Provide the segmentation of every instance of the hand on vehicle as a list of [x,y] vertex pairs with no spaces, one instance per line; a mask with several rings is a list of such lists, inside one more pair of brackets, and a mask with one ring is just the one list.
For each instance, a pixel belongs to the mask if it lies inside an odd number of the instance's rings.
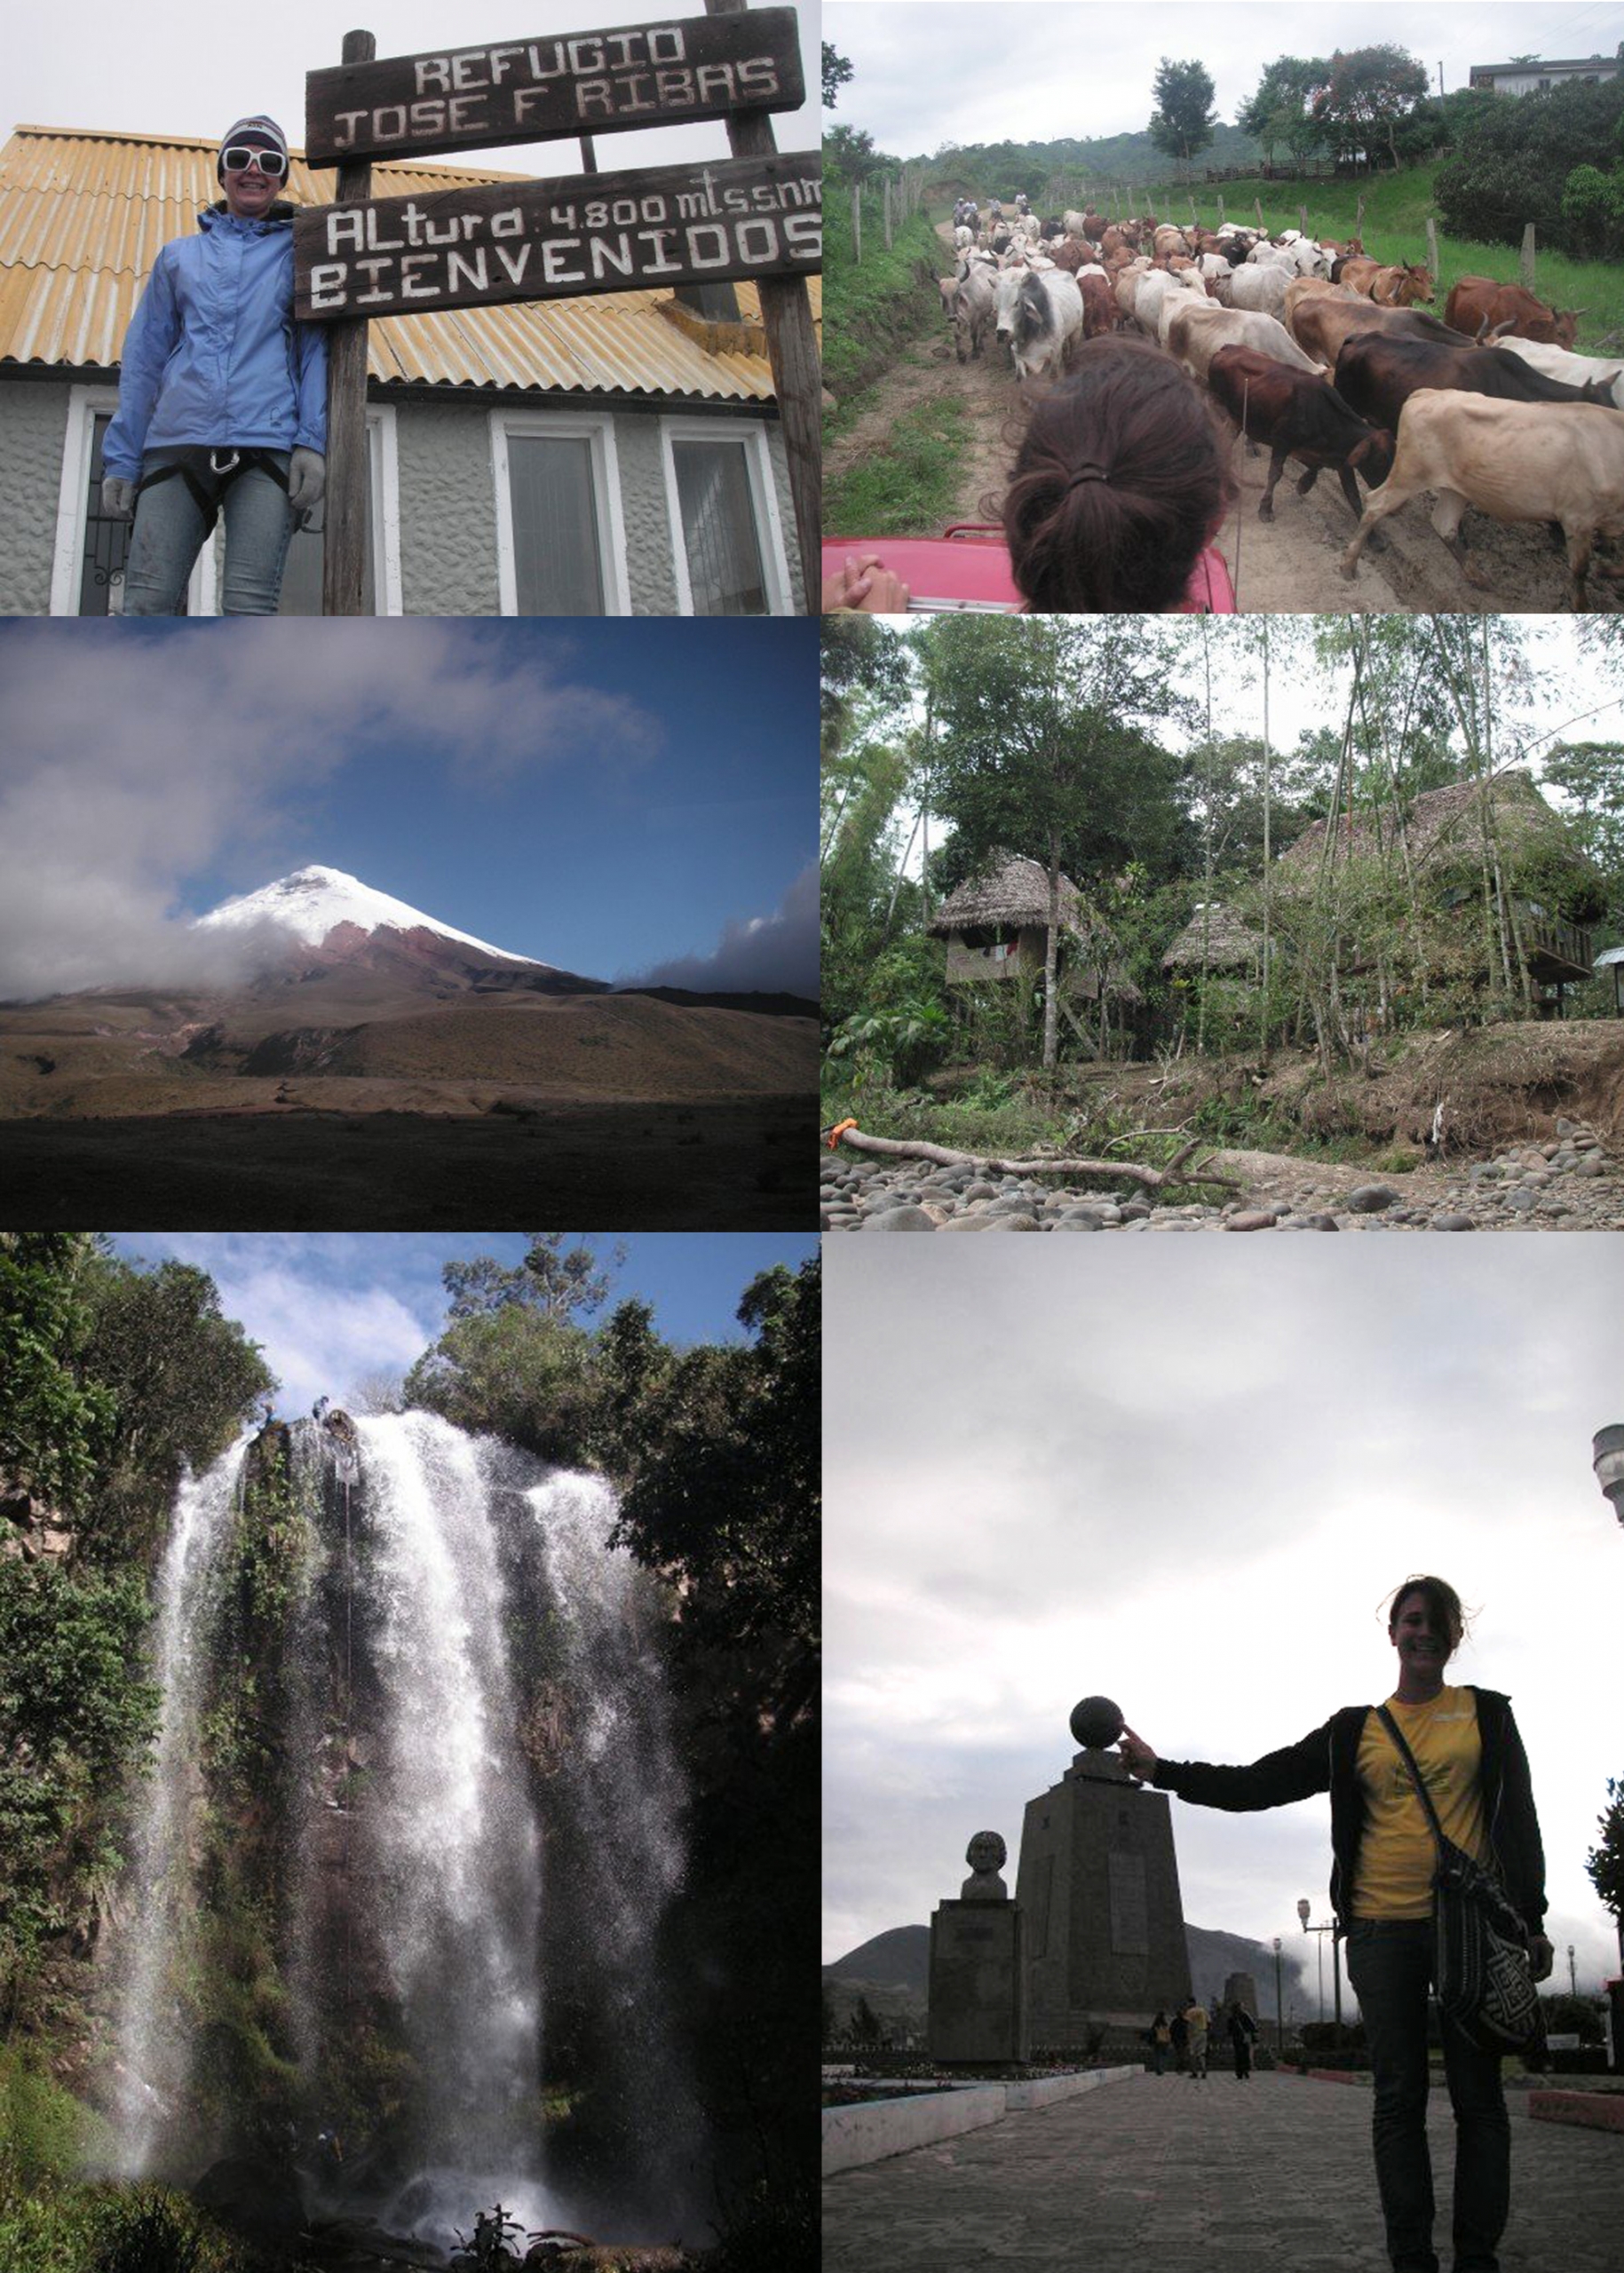
[[849,556],[842,571],[822,579],[821,609],[825,613],[850,610],[889,614],[907,612],[908,587],[882,565],[878,555]]

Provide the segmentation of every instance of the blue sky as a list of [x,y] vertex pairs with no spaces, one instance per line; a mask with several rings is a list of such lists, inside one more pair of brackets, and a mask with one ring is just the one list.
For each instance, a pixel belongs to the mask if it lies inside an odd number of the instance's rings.
[[506,950],[610,980],[816,990],[814,687],[816,626],[810,621],[463,623],[440,620],[388,622],[12,624],[0,629],[0,704],[10,727],[0,759],[0,995],[162,977],[185,920],[310,862],[330,865]]
[[[208,1271],[219,1288],[223,1311],[259,1343],[282,1385],[276,1404],[284,1418],[305,1413],[321,1392],[342,1403],[357,1382],[368,1376],[402,1374],[442,1329],[448,1304],[440,1276],[444,1263],[491,1254],[511,1265],[521,1261],[528,1242],[522,1232],[432,1236],[411,1234],[119,1234],[112,1243],[120,1255],[153,1263],[171,1256]],[[601,1318],[619,1301],[635,1296],[652,1304],[656,1332],[676,1344],[743,1339],[734,1311],[750,1279],[780,1262],[796,1270],[816,1250],[817,1239],[782,1234],[627,1234],[625,1239],[584,1234],[584,1242],[606,1261],[618,1245],[627,1251]]]

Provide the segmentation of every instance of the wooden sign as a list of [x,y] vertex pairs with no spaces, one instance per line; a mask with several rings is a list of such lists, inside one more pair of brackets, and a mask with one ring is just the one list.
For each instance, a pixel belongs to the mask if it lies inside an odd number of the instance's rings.
[[306,154],[311,164],[453,151],[724,117],[737,112],[796,109],[805,99],[795,9],[775,7],[476,47],[319,69],[306,75]]
[[821,257],[821,165],[817,152],[693,162],[685,165],[480,186],[314,208],[294,217],[295,313],[300,321],[333,321],[689,283],[816,273]]

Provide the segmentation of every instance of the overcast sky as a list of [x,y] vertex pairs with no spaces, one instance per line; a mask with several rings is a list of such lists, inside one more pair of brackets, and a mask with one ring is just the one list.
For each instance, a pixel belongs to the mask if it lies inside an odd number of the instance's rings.
[[[1012,1889],[1025,1803],[1058,1782],[1075,1754],[1067,1716],[1080,1697],[1105,1693],[1162,1756],[1244,1762],[1307,1734],[1344,1703],[1382,1700],[1396,1679],[1384,1606],[1406,1575],[1438,1572],[1478,1614],[1452,1676],[1510,1692],[1533,1767],[1561,1982],[1573,1941],[1582,1988],[1618,1971],[1618,1941],[1582,1868],[1619,1756],[1618,1628],[1624,1583],[1624,1533],[1590,1472],[1593,1432],[1624,1417],[1619,1240],[1604,1235],[1477,1239],[1349,1235],[1286,1241],[828,1240],[825,1308],[825,1961],[887,1928],[923,1923],[963,1879],[966,1840],[986,1827],[1009,1841]],[[1324,1798],[1240,1817],[1170,1802],[1186,1920],[1260,1940],[1298,1937],[1297,1897],[1328,1917],[1329,1802]]]
[[855,69],[831,119],[870,131],[880,149],[903,158],[934,153],[945,140],[965,144],[1097,137],[1145,131],[1152,112],[1153,78],[1161,58],[1202,59],[1215,81],[1216,114],[1228,123],[1255,91],[1266,65],[1281,54],[1307,56],[1389,42],[1402,45],[1425,64],[1436,91],[1440,61],[1446,91],[1466,85],[1470,67],[1530,52],[1552,59],[1614,52],[1624,28],[1612,0],[1443,0],[1443,4],[1407,5],[1407,0],[1345,0],[1338,5],[1287,4],[1285,0],[1229,0],[1221,8],[1170,0],[1154,8],[1095,7],[1080,15],[1067,0],[1023,0],[1007,14],[1021,36],[998,36],[999,10],[969,0],[825,0],[822,31]]
[[0,999],[100,985],[214,979],[219,945],[187,934],[188,919],[309,863],[333,867],[496,947],[603,979],[813,994],[817,980],[812,692],[816,630],[808,620],[479,623],[441,620],[336,623],[313,619],[259,623],[12,623],[0,638]]
[[[200,10],[194,0],[153,0],[137,9],[113,0],[76,0],[68,20],[44,6],[9,11],[0,109],[4,138],[20,123],[183,137],[216,137],[250,113],[269,113],[297,150],[305,144],[305,75],[340,61],[343,35],[355,21],[316,0],[278,0],[278,5],[223,15]],[[449,0],[376,0],[354,12],[375,35],[379,59],[657,20],[643,4],[606,6],[594,0],[500,0],[487,10]],[[597,149],[605,171],[729,154],[725,125],[717,122],[601,136]],[[816,9],[800,11],[800,34],[809,103],[801,112],[773,115],[778,147],[785,151],[813,147],[817,132]],[[469,166],[552,175],[579,170],[578,145],[564,142],[467,152]],[[685,0],[677,16],[701,15],[703,0]]]
[[[440,1275],[445,1263],[489,1254],[511,1267],[521,1262],[529,1241],[525,1234],[120,1234],[114,1244],[123,1256],[151,1264],[170,1256],[210,1271],[219,1289],[223,1311],[260,1345],[278,1381],[277,1410],[283,1419],[298,1419],[321,1393],[342,1404],[368,1377],[401,1377],[445,1327],[448,1302]],[[677,1345],[743,1339],[736,1317],[739,1300],[752,1279],[780,1263],[797,1271],[815,1247],[815,1239],[762,1234],[637,1234],[620,1239],[590,1232],[580,1236],[613,1279],[608,1306],[634,1296],[652,1305],[655,1332]],[[624,1262],[613,1262],[615,1247],[625,1248]]]

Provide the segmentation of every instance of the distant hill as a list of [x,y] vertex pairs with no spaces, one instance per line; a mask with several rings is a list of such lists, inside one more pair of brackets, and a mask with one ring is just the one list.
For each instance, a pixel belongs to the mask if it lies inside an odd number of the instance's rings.
[[[861,1995],[893,2035],[923,2036],[928,2000],[929,1927],[908,1926],[881,1933],[821,1969],[837,2024],[844,2024]],[[1219,2001],[1229,1974],[1250,1972],[1256,1985],[1260,2013],[1271,2019],[1274,2007],[1273,1947],[1233,1934],[1185,1924],[1186,1941],[1195,1992],[1210,2011]],[[1313,2010],[1317,1990],[1310,1987],[1311,1974],[1295,1944],[1282,1951],[1283,1990],[1287,2008],[1295,2003],[1300,2018]]]
[[762,1015],[818,1018],[819,1003],[813,999],[783,992],[699,992],[663,986],[619,987],[614,991],[622,995],[639,995],[685,1007],[709,1007],[737,1010]]
[[[1175,184],[1181,170],[1153,144],[1147,131],[1099,138],[1066,138],[1042,143],[997,142],[961,147],[936,157],[923,154],[907,162],[929,168],[928,180],[939,192],[1010,198],[1019,189],[1038,199],[1056,178],[1129,185]],[[1222,121],[1215,127],[1215,141],[1196,157],[1188,171],[1198,183],[1207,170],[1258,165],[1264,154],[1256,139]]]

